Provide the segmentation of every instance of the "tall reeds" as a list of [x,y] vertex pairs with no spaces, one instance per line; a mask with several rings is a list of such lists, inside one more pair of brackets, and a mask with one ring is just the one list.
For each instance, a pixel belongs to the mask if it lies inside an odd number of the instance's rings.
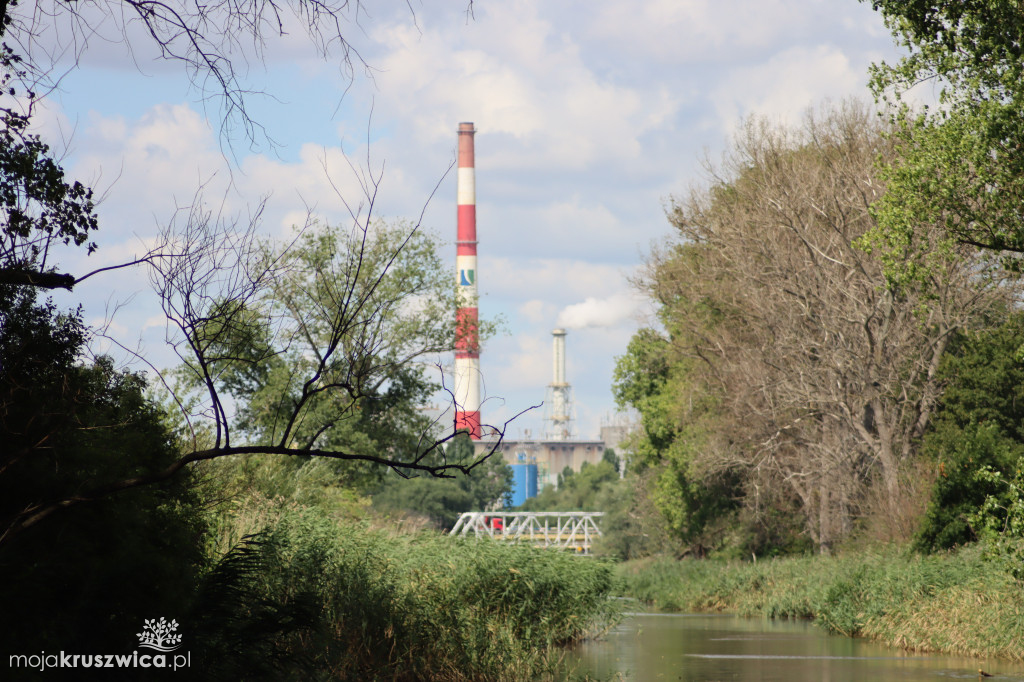
[[248,615],[272,626],[272,605],[295,626],[289,631],[270,627],[274,646],[253,647],[253,651],[209,651],[210,658],[260,656],[268,651],[287,665],[254,664],[254,671],[274,670],[273,679],[388,680],[531,680],[554,666],[559,654],[557,645],[583,638],[615,618],[611,565],[554,551],[487,541],[461,541],[432,533],[392,535],[359,524],[341,523],[310,507],[282,510],[263,531],[243,542],[250,563],[238,562],[247,573],[244,590],[234,589],[240,604],[230,619],[236,630]]
[[836,557],[796,557],[751,563],[739,562],[657,559],[623,565],[621,571],[628,594],[664,610],[725,611],[753,616],[811,618],[831,631],[852,636],[862,636],[905,649],[977,656],[997,656],[1024,661],[1024,588],[998,563],[985,560],[980,549],[971,547],[955,553],[925,556],[899,551],[872,551]]

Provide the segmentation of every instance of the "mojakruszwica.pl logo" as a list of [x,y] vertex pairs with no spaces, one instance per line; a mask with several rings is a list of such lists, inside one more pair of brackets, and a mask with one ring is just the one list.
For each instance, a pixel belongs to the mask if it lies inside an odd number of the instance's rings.
[[[9,656],[9,666],[13,669],[31,669],[43,671],[48,669],[67,668],[169,668],[175,670],[189,668],[191,663],[189,651],[179,651],[182,645],[182,635],[175,632],[179,626],[175,620],[168,621],[164,617],[144,620],[143,632],[136,633],[139,639],[138,648],[129,654],[71,654],[67,652],[31,654],[15,654]],[[141,651],[139,649],[150,650],[157,652]]]

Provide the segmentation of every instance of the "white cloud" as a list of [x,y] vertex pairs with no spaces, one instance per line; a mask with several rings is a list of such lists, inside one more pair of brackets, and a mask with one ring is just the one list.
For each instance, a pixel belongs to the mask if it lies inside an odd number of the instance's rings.
[[536,299],[559,303],[569,300],[577,300],[588,295],[607,296],[626,287],[625,280],[616,266],[557,258],[513,259],[500,257],[481,258],[480,274],[482,290],[498,297],[506,297],[513,300]]
[[483,349],[481,355],[481,368],[487,384],[486,395],[493,397],[508,397],[510,391],[526,391],[535,393],[535,400],[542,400],[545,386],[551,381],[551,359],[550,336],[543,342],[540,336],[531,334],[519,333],[513,336],[494,340]]
[[559,313],[557,326],[572,329],[597,328],[616,326],[628,322],[635,322],[642,316],[642,312],[647,306],[646,299],[638,294],[621,293],[602,299],[588,297],[585,301],[567,306]]
[[385,47],[378,79],[382,96],[396,113],[410,100],[418,103],[403,119],[421,140],[447,140],[456,121],[475,120],[479,130],[498,142],[489,153],[493,168],[535,168],[539,166],[582,169],[603,159],[638,158],[642,151],[638,136],[667,119],[679,104],[669,90],[655,83],[653,99],[636,87],[604,78],[584,62],[574,36],[557,31],[536,2],[524,0],[481,7],[472,26],[422,24],[422,32],[405,25],[382,28],[375,33]]
[[805,110],[827,98],[840,99],[849,95],[866,96],[864,68],[855,67],[847,55],[834,46],[819,45],[814,47],[797,46],[783,50],[764,63],[735,69],[711,94],[720,121],[727,130],[735,128],[741,119],[751,115],[756,115],[791,124],[797,123]]
[[[478,231],[481,257],[495,252],[512,259],[537,258],[628,264],[634,262],[639,252],[637,225],[622,219],[621,213],[601,203],[603,191],[580,188],[588,194],[577,193],[569,197],[531,198],[527,196],[499,197],[478,210]],[[650,207],[657,214],[658,196],[650,196]],[[491,206],[500,205],[499,214],[495,216]],[[658,214],[657,225],[664,223]]]
[[191,203],[199,186],[206,182],[213,197],[223,193],[228,185],[228,175],[224,168],[224,158],[219,152],[214,134],[207,121],[187,105],[158,104],[137,121],[126,121],[120,117],[104,117],[92,112],[78,142],[79,150],[74,156],[73,176],[95,179],[98,188],[106,197],[100,206],[101,234],[125,238],[134,233],[144,235],[152,230],[152,217],[169,219],[175,207]]
[[751,0],[736,2],[722,2],[714,0],[642,0],[631,3],[602,3],[586,24],[587,31],[607,49],[626,52],[631,58],[667,63],[686,61],[703,61],[773,44],[781,33],[787,33],[807,22],[803,13],[792,9],[791,4],[781,0]]

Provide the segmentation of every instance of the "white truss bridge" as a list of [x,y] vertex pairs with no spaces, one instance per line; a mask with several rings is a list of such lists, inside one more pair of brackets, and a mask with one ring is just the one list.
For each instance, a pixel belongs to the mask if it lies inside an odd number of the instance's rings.
[[467,512],[462,514],[450,532],[451,536],[482,538],[513,542],[527,542],[540,546],[566,549],[581,554],[590,554],[594,540],[602,535],[598,523],[604,512]]

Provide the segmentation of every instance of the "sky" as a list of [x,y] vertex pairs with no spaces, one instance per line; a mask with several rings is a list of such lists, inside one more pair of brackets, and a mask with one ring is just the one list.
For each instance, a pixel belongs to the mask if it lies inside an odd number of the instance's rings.
[[[137,27],[129,24],[130,52],[113,22],[93,22],[88,42],[59,21],[37,37],[36,51],[48,49],[60,85],[46,97],[36,121],[40,132],[62,155],[67,173],[100,191],[98,251],[88,258],[72,253],[62,262],[76,275],[127,260],[144,251],[179,208],[192,204],[201,186],[207,204],[245,221],[265,198],[260,232],[282,239],[311,212],[328,223],[345,221],[345,205],[363,199],[352,167],[380,175],[376,212],[381,217],[418,219],[448,242],[454,277],[455,157],[459,121],[476,125],[476,192],[481,317],[503,316],[506,330],[483,347],[484,421],[496,425],[543,399],[552,377],[552,328],[567,328],[567,380],[572,384],[579,438],[597,438],[601,423],[616,417],[611,387],[614,364],[639,326],[653,324],[651,304],[631,285],[652,247],[672,238],[663,210],[672,195],[706,182],[701,160],[718,158],[746,116],[796,123],[808,108],[847,97],[871,98],[866,88],[870,63],[899,56],[879,15],[857,0],[478,0],[467,2],[367,1],[359,13],[343,14],[342,33],[360,59],[349,69],[337,44],[318,52],[294,17],[284,16],[285,37],[268,39],[259,56],[243,44],[233,52],[243,86],[252,91],[247,107],[262,131],[250,139],[178,64],[160,60]],[[93,277],[57,302],[83,305],[86,319],[162,368],[178,362],[165,343],[165,325],[144,271],[138,269]],[[509,424],[507,437],[543,434],[543,409],[536,409]]]

